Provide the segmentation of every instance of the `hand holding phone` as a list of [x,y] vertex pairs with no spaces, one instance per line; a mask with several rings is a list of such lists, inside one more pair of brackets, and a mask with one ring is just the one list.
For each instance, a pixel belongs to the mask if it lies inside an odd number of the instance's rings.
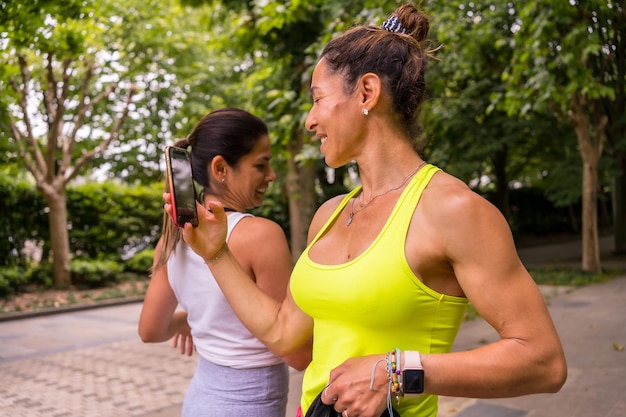
[[196,206],[196,196],[192,173],[190,156],[186,149],[179,148],[172,146],[167,146],[165,149],[167,173],[167,179],[170,193],[172,197],[172,216],[175,226],[182,228],[187,221],[195,227],[198,227],[198,216]]

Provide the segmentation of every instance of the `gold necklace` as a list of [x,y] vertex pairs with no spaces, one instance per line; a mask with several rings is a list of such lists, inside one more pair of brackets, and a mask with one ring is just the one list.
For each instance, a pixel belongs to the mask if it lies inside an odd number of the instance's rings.
[[369,200],[365,203],[361,203],[358,205],[362,208],[358,211],[354,211],[354,203],[356,198],[352,199],[350,208],[349,217],[347,221],[346,226],[350,226],[353,220],[354,215],[362,211],[371,203],[376,199],[389,193],[398,190],[406,184],[410,178],[414,176],[421,167],[427,163],[424,161],[418,165],[399,185],[384,192],[376,195]]

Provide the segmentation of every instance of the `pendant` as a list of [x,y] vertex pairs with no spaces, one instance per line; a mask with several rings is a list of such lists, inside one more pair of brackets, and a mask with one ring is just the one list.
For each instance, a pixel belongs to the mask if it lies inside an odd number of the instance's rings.
[[350,225],[352,222],[354,214],[355,213],[351,211],[349,214],[349,219],[347,221],[346,226],[350,226]]

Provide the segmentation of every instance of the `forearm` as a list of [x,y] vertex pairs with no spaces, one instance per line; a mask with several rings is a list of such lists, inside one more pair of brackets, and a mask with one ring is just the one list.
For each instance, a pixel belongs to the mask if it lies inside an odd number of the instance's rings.
[[250,331],[256,337],[278,356],[284,356],[293,352],[298,346],[298,337],[290,332],[286,318],[281,312],[284,305],[261,290],[242,268],[227,247],[224,252],[219,255],[217,259],[205,260],[227,300],[240,320]]
[[494,343],[471,351],[440,354],[422,354],[422,364],[424,368],[426,392],[448,396],[482,398],[493,398],[510,397],[538,393],[557,392],[564,382],[567,372],[562,352],[558,349],[530,347],[524,340],[504,339]]
[[183,311],[176,311],[172,316],[172,318],[169,324],[163,341],[166,341],[170,339],[177,333],[184,330],[189,328],[187,320],[187,312]]
[[308,341],[303,344],[294,352],[283,357],[283,360],[291,367],[299,371],[304,370],[308,366],[312,359],[312,337]]
[[139,334],[143,342],[148,343],[157,343],[164,342],[170,339],[185,326],[188,326],[187,321],[187,313],[183,311],[176,311],[171,315],[169,320],[156,316],[151,319],[145,315],[140,318],[139,329]]

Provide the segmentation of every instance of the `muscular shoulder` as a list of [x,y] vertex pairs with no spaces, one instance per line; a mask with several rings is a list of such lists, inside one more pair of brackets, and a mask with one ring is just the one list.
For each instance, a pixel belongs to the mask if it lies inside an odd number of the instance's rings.
[[441,225],[449,225],[455,228],[461,224],[465,224],[469,222],[474,223],[480,218],[496,216],[500,217],[501,215],[498,209],[491,203],[483,197],[469,188],[467,185],[458,179],[444,172],[440,172],[434,176],[427,188],[424,191],[420,204],[425,213],[431,221],[436,222]]
[[509,226],[501,212],[491,203],[458,179],[444,172],[440,172],[434,176],[431,182],[425,190],[419,205],[420,223],[423,227],[428,228],[429,236],[443,245],[449,255],[472,252],[471,248],[489,247],[498,242],[502,243],[511,241]]

